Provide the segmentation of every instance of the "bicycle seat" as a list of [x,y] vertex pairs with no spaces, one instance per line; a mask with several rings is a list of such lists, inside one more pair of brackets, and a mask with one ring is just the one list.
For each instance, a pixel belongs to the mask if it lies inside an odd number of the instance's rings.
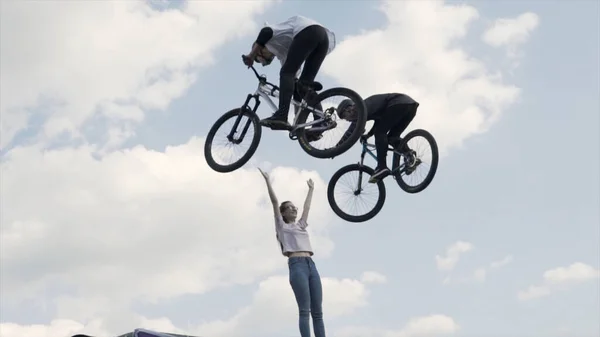
[[323,85],[319,82],[315,81],[308,85],[311,89],[315,91],[319,91],[323,89]]

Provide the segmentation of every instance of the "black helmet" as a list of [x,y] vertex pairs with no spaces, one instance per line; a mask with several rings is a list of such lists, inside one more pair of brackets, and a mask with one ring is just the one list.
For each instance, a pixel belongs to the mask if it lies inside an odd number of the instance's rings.
[[346,99],[342,101],[341,101],[338,106],[337,108],[338,116],[342,113],[346,111],[345,110],[353,106],[354,106],[354,102],[350,99]]

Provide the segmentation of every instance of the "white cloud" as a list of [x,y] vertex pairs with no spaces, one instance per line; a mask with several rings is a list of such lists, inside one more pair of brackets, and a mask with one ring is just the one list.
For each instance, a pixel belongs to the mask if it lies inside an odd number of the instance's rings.
[[470,252],[474,247],[471,243],[462,241],[458,241],[447,247],[445,256],[436,255],[435,258],[438,270],[443,271],[450,271],[454,269],[456,265],[459,261],[461,255],[465,253]]
[[448,316],[439,314],[412,318],[401,328],[396,330],[392,329],[387,329],[359,326],[347,327],[337,333],[332,335],[336,337],[413,337],[436,336],[448,336],[453,335],[460,330],[460,325],[455,322],[454,319]]
[[85,326],[75,321],[66,319],[57,319],[52,321],[49,325],[38,324],[26,325],[22,325],[11,323],[0,323],[0,330],[2,336],[11,337],[60,337],[71,336],[84,329],[92,335],[103,335],[107,332],[97,327],[97,321],[87,326]]
[[[203,293],[218,287],[248,283],[287,266],[275,239],[271,206],[264,201],[268,198],[264,181],[256,169],[242,169],[226,175],[214,172],[206,166],[203,156],[203,141],[195,138],[188,143],[167,148],[165,152],[150,151],[141,146],[126,150],[112,152],[99,159],[94,159],[88,146],[43,151],[35,147],[18,147],[9,152],[1,165],[2,227],[0,233],[2,299],[7,303],[28,297],[42,302],[45,285],[52,284],[69,289],[68,294],[55,294],[60,316],[78,320],[93,317],[100,312],[114,312],[122,307],[126,309],[130,300],[151,301],[187,294]],[[312,177],[316,191],[325,191],[325,182],[314,172],[279,167],[270,172],[279,198],[293,201],[301,207],[307,191],[306,180]],[[326,235],[332,216],[327,206],[325,193],[315,193],[309,219],[309,228],[317,257],[325,258],[332,252],[333,244]]]
[[1,38],[3,46],[1,53],[0,114],[2,119],[0,148],[5,148],[17,133],[27,127],[27,123],[34,113],[38,118],[47,118],[40,138],[50,140],[64,131],[70,131],[74,137],[82,136],[81,126],[95,118],[106,119],[109,130],[105,140],[112,149],[134,133],[133,125],[144,120],[144,111],[148,109],[166,109],[172,100],[182,95],[195,80],[198,70],[214,63],[214,53],[219,47],[237,37],[254,32],[257,26],[251,17],[263,11],[269,1],[231,2],[203,1],[190,1],[180,10],[156,11],[145,1],[46,1],[37,3],[25,1],[9,1],[2,4],[1,19]]
[[425,335],[443,335],[455,333],[459,328],[458,324],[451,318],[445,315],[441,315],[440,314],[411,319],[408,323],[399,333],[395,334],[398,337],[422,336]]
[[485,282],[488,274],[487,270],[484,268],[477,268],[467,276],[461,276],[457,277],[451,276],[446,276],[442,282],[442,284],[446,285],[453,284],[468,284],[481,283]]
[[598,279],[600,276],[600,270],[586,264],[580,262],[576,262],[566,267],[559,267],[543,272],[543,282],[539,285],[531,285],[526,290],[518,292],[517,296],[519,300],[529,300],[544,297],[550,295],[552,292],[563,289],[567,289],[575,285]]
[[492,262],[489,267],[490,269],[494,270],[499,269],[509,264],[513,261],[513,257],[512,255],[508,255],[501,260]]
[[544,281],[551,284],[573,284],[580,283],[595,279],[600,276],[600,270],[596,269],[589,265],[580,262],[576,262],[566,267],[560,267],[546,271],[543,275]]
[[387,282],[387,278],[382,274],[377,272],[371,271],[365,271],[361,276],[361,281],[365,283],[385,283]]
[[[211,336],[220,337],[249,335],[248,331],[252,330],[252,335],[264,335],[275,333],[282,335],[296,335],[298,327],[298,311],[295,298],[287,275],[270,277],[261,283],[251,305],[241,309],[232,317],[228,319],[205,323],[193,331],[201,336]],[[324,271],[320,270],[323,289],[323,310],[326,327],[328,321],[344,315],[350,314],[354,311],[367,305],[369,292],[364,282],[351,279],[340,279],[324,277]]]
[[490,272],[496,271],[507,265],[511,263],[513,259],[512,255],[506,255],[503,259],[496,261],[492,261],[488,267],[479,267],[474,270],[471,274],[467,276],[459,277],[446,276],[442,282],[444,285],[453,284],[464,284],[481,283],[485,282]]
[[521,90],[513,85],[503,83],[503,73],[489,71],[488,66],[469,53],[461,45],[467,34],[470,24],[480,16],[474,7],[463,4],[448,4],[441,0],[429,1],[398,1],[388,0],[380,6],[385,19],[381,27],[352,36],[341,37],[335,51],[326,59],[322,72],[332,77],[342,85],[352,88],[364,97],[385,92],[400,92],[408,94],[420,103],[419,111],[409,129],[424,128],[430,131],[437,140],[442,154],[452,147],[460,146],[470,136],[484,132],[500,117],[501,113],[515,101]]
[[525,291],[519,291],[518,295],[517,295],[519,300],[529,300],[537,298],[544,297],[550,294],[551,293],[551,289],[547,286],[537,286],[533,285],[528,287]]
[[479,268],[475,270],[473,274],[474,278],[477,282],[484,282],[486,278],[487,273],[485,268]]
[[[258,288],[253,297],[253,301],[247,306],[240,308],[231,318],[206,322],[195,326],[183,327],[176,327],[169,318],[164,317],[149,319],[129,312],[125,314],[125,320],[116,328],[111,320],[114,316],[105,315],[100,318],[96,318],[86,325],[72,320],[55,320],[49,325],[23,326],[9,323],[0,325],[3,332],[8,331],[11,337],[63,337],[67,334],[84,333],[92,335],[101,334],[116,334],[139,327],[156,331],[191,334],[201,336],[225,337],[230,336],[246,336],[251,329],[252,335],[261,334],[280,333],[287,330],[293,336],[297,331],[297,307],[294,295],[289,283],[287,275],[269,277],[259,283]],[[326,321],[340,316],[347,315],[358,309],[367,305],[369,293],[365,283],[357,280],[322,277],[323,293],[324,293],[323,306]]]
[[491,26],[486,30],[482,36],[483,41],[494,47],[507,47],[508,56],[512,57],[516,56],[517,47],[525,43],[529,39],[531,34],[539,25],[539,17],[534,13],[528,12],[520,15],[515,18],[502,18],[495,20]]

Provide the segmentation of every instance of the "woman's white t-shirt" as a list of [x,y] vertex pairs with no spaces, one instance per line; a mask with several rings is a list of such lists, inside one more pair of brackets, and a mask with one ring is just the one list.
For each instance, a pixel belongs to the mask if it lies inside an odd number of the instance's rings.
[[309,252],[312,257],[313,253],[308,232],[306,231],[307,223],[301,219],[294,223],[286,223],[281,216],[276,216],[275,221],[277,238],[280,244],[283,256],[284,254],[294,252]]

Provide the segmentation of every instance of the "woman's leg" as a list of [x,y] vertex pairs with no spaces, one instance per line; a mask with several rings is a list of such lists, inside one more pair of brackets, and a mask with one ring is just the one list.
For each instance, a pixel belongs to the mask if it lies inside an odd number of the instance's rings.
[[296,299],[299,311],[299,328],[301,337],[310,337],[310,312],[311,304],[309,280],[310,273],[309,266],[305,258],[292,258],[288,261],[289,267],[289,281]]
[[309,282],[311,301],[311,314],[313,322],[313,330],[316,337],[326,337],[323,317],[322,304],[322,300],[323,296],[322,291],[322,285],[319,273],[312,259],[310,263],[310,271]]

